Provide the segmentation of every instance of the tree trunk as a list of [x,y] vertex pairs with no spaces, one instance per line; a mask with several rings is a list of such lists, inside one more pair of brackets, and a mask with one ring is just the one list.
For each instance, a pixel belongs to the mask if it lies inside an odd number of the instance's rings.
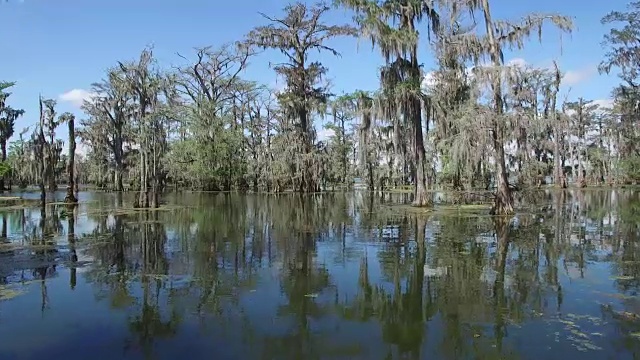
[[114,179],[115,191],[124,191],[123,180],[123,171],[124,169],[123,164],[122,125],[118,125],[116,128],[116,136],[114,136],[114,150],[115,170]]
[[[0,143],[0,147],[2,152],[2,162],[5,163],[7,158],[6,141],[3,141]],[[5,190],[5,176],[2,176],[0,179],[0,192],[6,191]]]
[[7,215],[8,214],[4,213],[2,215],[2,231],[1,235],[0,235],[3,242],[7,241],[8,232],[7,225]]
[[74,172],[75,168],[75,152],[76,148],[75,135],[74,118],[70,117],[68,120],[69,144],[67,169],[68,177],[67,191],[65,199],[65,203],[77,203],[77,199],[74,194],[75,184],[75,176]]
[[[492,136],[496,165],[496,174],[497,190],[495,196],[495,204],[492,212],[497,215],[504,215],[513,213],[513,198],[509,187],[504,148],[504,141],[502,127],[498,122],[504,120],[501,118],[504,111],[504,106],[501,92],[502,80],[499,73],[493,76],[492,88],[494,97],[494,111],[495,115],[493,122]],[[485,26],[489,43],[490,51],[490,55],[493,65],[497,67],[501,66],[502,52],[495,33],[495,27],[492,21],[489,4],[488,0],[482,0],[482,6],[485,19]]]
[[369,162],[367,163],[368,177],[368,189],[371,193],[372,192],[375,190],[375,182],[373,170],[373,165]]
[[158,182],[156,178],[152,179],[150,199],[149,200],[149,207],[152,208],[158,208],[159,206],[159,199]]
[[39,184],[40,194],[41,207],[44,208],[46,201],[46,193],[45,180],[45,176],[43,175],[40,180]]
[[114,176],[114,181],[115,189],[113,190],[120,192],[124,191],[123,180],[123,173],[122,175],[123,170],[122,161],[120,158],[116,157],[116,166]]
[[46,169],[48,184],[48,188],[50,192],[54,192],[58,189],[57,184],[54,167],[53,160],[53,156],[48,156],[49,160],[47,164],[47,169]]
[[496,184],[497,188],[496,190],[494,207],[491,212],[496,215],[506,215],[514,212],[513,205],[513,199],[510,187],[509,188],[508,177],[506,169],[506,165],[504,148],[500,136],[498,136],[499,129],[494,128],[493,141],[496,157]]
[[[410,117],[413,121],[413,133],[414,137],[413,142],[414,148],[415,174],[414,179],[415,185],[413,206],[423,207],[428,206],[431,204],[427,191],[425,163],[425,154],[424,141],[422,127],[422,114],[420,100],[415,98],[411,100],[410,107]],[[411,61],[412,65],[412,69],[419,78],[420,71],[417,59],[417,49],[414,49]]]
[[142,208],[147,208],[149,204],[148,195],[148,189],[147,162],[147,158],[145,153],[141,148],[140,153],[140,187],[138,201],[136,205]]
[[[562,187],[562,169],[560,149],[560,133],[558,128],[558,124],[554,124],[554,179],[554,183],[555,187]],[[556,121],[557,123],[557,118]]]
[[47,178],[46,170],[47,166],[46,158],[45,154],[46,150],[46,139],[44,135],[44,128],[45,116],[42,97],[39,97],[40,119],[36,147],[36,158],[39,158],[38,164],[39,176],[40,176],[39,183],[41,207],[42,222],[46,216],[45,206],[46,200],[46,190],[45,186]]

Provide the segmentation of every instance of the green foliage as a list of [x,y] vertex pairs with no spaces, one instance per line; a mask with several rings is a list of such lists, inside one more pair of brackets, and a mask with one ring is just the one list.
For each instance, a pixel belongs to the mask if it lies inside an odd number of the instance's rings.
[[24,110],[20,109],[14,109],[7,105],[7,100],[11,93],[5,91],[15,85],[15,82],[0,82],[0,145],[1,143],[5,152],[6,150],[6,145],[8,141],[13,135],[15,122],[20,116],[24,115]]
[[0,162],[0,177],[4,177],[10,174],[12,169],[10,164],[8,162],[4,161],[2,162]]
[[636,183],[634,184],[640,183],[640,156],[632,156],[628,158],[620,160],[619,165],[622,171],[625,182]]
[[[308,5],[301,2],[286,5],[279,17],[261,14],[268,23],[255,27],[239,42],[195,49],[192,57],[179,55],[188,63],[169,69],[159,67],[150,46],[132,61],[117,61],[100,82],[92,85],[78,134],[87,153],[76,160],[80,180],[122,191],[127,183],[140,191],[140,204],[148,192],[156,195],[172,185],[201,190],[316,191],[334,186],[350,186],[355,176],[363,179],[371,189],[413,185],[418,205],[427,205],[427,184],[464,189],[484,187],[518,177],[526,187],[564,167],[564,173],[575,179],[576,170],[585,170],[589,178],[624,182],[636,178],[634,158],[640,155],[640,134],[636,122],[640,97],[634,89],[637,85],[637,43],[625,41],[640,33],[640,2],[631,2],[627,12],[611,12],[602,22],[617,26],[604,39],[609,52],[600,70],[620,69],[625,84],[616,89],[615,108],[607,111],[587,100],[556,102],[562,77],[559,67],[551,70],[504,61],[503,49],[520,50],[548,21],[562,32],[572,31],[571,19],[557,15],[526,14],[518,22],[494,19],[490,2],[447,2],[355,0],[336,0],[333,4],[354,12],[353,24],[335,25],[325,24],[331,9],[325,4]],[[55,115],[55,100],[42,100],[42,120],[31,139],[21,139],[9,145],[8,162],[14,184],[38,183],[44,175],[53,183],[64,179],[62,172],[68,160],[61,153],[63,143],[57,139],[56,127],[70,118],[70,114]],[[313,53],[340,55],[331,45],[332,38],[357,35],[372,41],[385,60],[379,72],[379,89],[334,95],[330,89],[329,70]],[[285,86],[278,91],[242,78],[253,56],[266,49],[276,50],[283,59],[272,68]],[[0,85],[0,144],[6,145],[14,132],[15,119],[24,113],[5,104],[14,83],[3,81]],[[433,51],[419,57],[418,44],[429,42]],[[433,56],[435,69],[423,69],[423,56]],[[323,117],[325,137],[318,138],[317,123]],[[47,167],[40,170],[37,159],[46,159]],[[428,70],[431,84],[424,82]]]

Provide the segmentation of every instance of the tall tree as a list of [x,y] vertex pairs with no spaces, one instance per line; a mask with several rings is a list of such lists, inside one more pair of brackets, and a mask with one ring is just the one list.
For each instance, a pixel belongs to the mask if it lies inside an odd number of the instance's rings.
[[275,72],[286,80],[287,89],[277,96],[286,115],[295,122],[298,144],[298,150],[302,155],[296,170],[302,174],[297,189],[302,192],[311,192],[316,190],[318,186],[313,170],[315,166],[312,153],[315,137],[313,125],[313,113],[321,110],[327,102],[329,95],[327,85],[320,82],[329,70],[318,61],[309,61],[309,54],[313,51],[325,51],[339,57],[339,52],[325,44],[328,40],[340,36],[357,34],[355,29],[348,25],[327,25],[321,20],[330,8],[323,3],[309,7],[305,4],[298,2],[284,8],[285,15],[282,19],[260,14],[272,24],[256,27],[247,36],[246,44],[252,47],[278,50],[286,57],[288,62],[274,66]]
[[[535,32],[541,42],[543,24],[548,21],[552,23],[562,31],[570,32],[573,26],[570,18],[558,15],[528,15],[518,22],[495,20],[492,16],[489,0],[472,0],[464,2],[467,10],[482,13],[485,33],[479,34],[470,31],[457,37],[456,41],[452,44],[458,52],[459,56],[465,59],[472,59],[477,65],[485,56],[490,59],[490,66],[476,66],[474,74],[480,90],[488,84],[490,101],[485,106],[486,111],[480,115],[477,129],[488,129],[490,136],[490,145],[495,166],[495,175],[496,191],[493,212],[500,215],[514,213],[512,190],[508,180],[507,157],[505,147],[509,141],[508,135],[512,129],[508,126],[514,122],[504,99],[505,88],[511,88],[517,78],[504,63],[504,49],[514,50],[523,48],[525,40]],[[452,8],[459,5],[459,1],[451,0],[448,5]]]
[[360,119],[360,124],[358,128],[358,143],[359,167],[363,176],[366,177],[369,191],[374,191],[375,187],[375,170],[376,166],[375,149],[373,133],[374,127],[374,104],[373,97],[369,93],[362,91],[358,91],[354,93],[355,109]]
[[601,21],[604,25],[615,25],[604,37],[602,44],[607,51],[604,58],[599,67],[601,73],[609,73],[615,69],[619,70],[618,75],[622,83],[613,90],[615,119],[612,124],[618,134],[617,147],[619,161],[618,166],[623,169],[625,174],[620,174],[630,179],[628,175],[636,173],[640,160],[640,132],[637,121],[640,110],[640,1],[632,1],[627,6],[626,11],[613,11],[606,15]]
[[[14,86],[15,82],[0,82],[0,139],[1,159],[4,164],[7,160],[7,143],[14,133],[14,127],[16,119],[24,114],[24,110],[20,109],[14,109],[7,104],[7,98],[12,94],[6,90]],[[5,191],[5,176],[3,175],[0,179],[0,191]]]
[[561,76],[557,62],[554,61],[554,80],[551,89],[551,97],[550,110],[552,113],[552,122],[554,142],[553,156],[554,162],[554,185],[557,187],[566,188],[566,182],[562,166],[562,161],[561,146],[563,137],[561,117],[558,116],[557,105],[557,97],[562,77]]
[[353,136],[350,127],[356,115],[356,108],[353,94],[347,94],[336,97],[331,103],[331,114],[332,122],[325,125],[326,130],[331,130],[332,134],[329,139],[329,145],[331,161],[332,176],[336,182],[342,185],[347,185],[350,172],[350,153],[353,147]]
[[93,147],[101,146],[108,150],[112,159],[114,178],[114,191],[124,191],[123,176],[128,148],[132,144],[131,123],[134,109],[132,95],[128,91],[125,75],[121,68],[113,68],[108,70],[106,80],[92,85],[91,91],[94,95],[90,100],[84,103],[83,109],[89,117],[81,122],[83,128],[79,135],[84,140],[91,143]]
[[46,216],[45,208],[46,196],[46,186],[48,179],[47,143],[44,131],[48,118],[53,117],[55,113],[54,108],[55,104],[53,100],[44,100],[41,95],[39,98],[39,122],[32,135],[31,141],[34,145],[34,154],[38,164],[38,183],[40,191],[41,209],[41,213]]
[[423,19],[429,22],[426,34],[437,31],[439,26],[439,17],[431,3],[427,1],[403,0],[337,0],[336,3],[356,11],[355,20],[360,27],[361,33],[370,39],[374,45],[378,46],[385,60],[385,65],[381,71],[381,88],[385,99],[379,102],[381,112],[385,117],[406,122],[412,132],[412,138],[414,163],[414,206],[428,206],[431,202],[427,190],[426,158],[423,133],[423,115],[429,115],[423,109],[427,107],[428,101],[421,89],[422,78],[421,65],[418,59],[419,32],[417,27]]
[[140,162],[139,161],[140,189],[137,206],[144,208],[150,207],[154,208],[159,206],[159,193],[161,189],[161,159],[166,151],[166,142],[168,137],[166,133],[166,119],[162,113],[163,103],[166,98],[165,94],[168,89],[167,78],[160,70],[155,67],[155,61],[151,48],[145,48],[137,61],[125,63],[119,62],[119,66],[123,74],[125,89],[134,101],[133,107],[135,116],[136,132],[136,141],[139,146]]
[[588,101],[580,97],[578,101],[565,103],[564,107],[572,126],[571,136],[575,139],[574,145],[575,151],[571,154],[573,168],[577,167],[577,176],[574,177],[579,187],[586,187],[587,185],[585,164],[587,160],[587,133],[596,121],[596,115],[595,111],[598,109],[598,105],[594,104],[592,100]]

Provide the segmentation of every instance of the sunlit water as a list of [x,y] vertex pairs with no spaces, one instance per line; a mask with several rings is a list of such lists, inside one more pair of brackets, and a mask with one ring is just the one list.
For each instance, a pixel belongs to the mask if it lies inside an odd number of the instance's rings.
[[0,211],[4,241],[0,262],[0,359],[401,359],[617,359],[631,359],[640,355],[640,303],[637,293],[640,283],[640,247],[638,241],[639,195],[629,190],[611,191],[555,192],[539,194],[507,225],[482,214],[449,210],[417,215],[393,204],[399,199],[374,199],[366,193],[315,195],[310,197],[180,193],[168,195],[161,211],[131,211],[132,195],[80,193],[81,204],[72,214],[59,206],[48,206],[44,222],[38,208]]

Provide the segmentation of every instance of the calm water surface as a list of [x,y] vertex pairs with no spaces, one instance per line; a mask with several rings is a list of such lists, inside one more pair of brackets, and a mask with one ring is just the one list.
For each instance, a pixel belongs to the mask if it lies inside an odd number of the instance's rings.
[[317,195],[312,197],[180,193],[166,196],[164,209],[150,212],[132,211],[130,195],[80,193],[81,204],[73,213],[54,205],[48,206],[44,222],[38,209],[19,209],[0,211],[3,246],[0,255],[0,359],[430,359],[631,359],[640,357],[640,288],[639,194],[630,190],[594,191],[579,192],[549,192],[528,200],[531,205],[508,223],[498,223],[481,213],[446,211],[417,216],[394,204],[400,199],[378,199],[363,193]]

